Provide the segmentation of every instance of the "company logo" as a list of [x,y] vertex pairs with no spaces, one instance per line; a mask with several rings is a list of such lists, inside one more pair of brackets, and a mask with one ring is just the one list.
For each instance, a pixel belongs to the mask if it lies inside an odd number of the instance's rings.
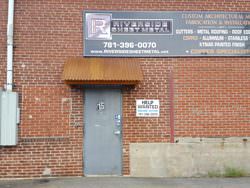
[[168,19],[160,19],[162,20],[156,19],[139,19],[135,20],[115,19],[117,20],[112,20],[111,25],[111,32],[115,34],[115,33],[120,34],[118,33],[135,34],[172,34],[172,24],[173,26],[172,20]]
[[145,34],[150,35],[164,34],[165,35],[172,35],[173,33],[173,20],[171,19],[113,19],[112,21],[112,14],[108,13],[86,13],[85,22],[86,20],[86,39],[89,40],[111,40],[112,38],[112,34],[115,35],[123,34],[124,35],[130,34],[131,35]]
[[86,13],[87,32],[87,36],[86,39],[91,40],[108,40],[112,39],[110,30],[111,16],[112,18],[111,14],[107,14],[101,13],[100,14],[96,13]]

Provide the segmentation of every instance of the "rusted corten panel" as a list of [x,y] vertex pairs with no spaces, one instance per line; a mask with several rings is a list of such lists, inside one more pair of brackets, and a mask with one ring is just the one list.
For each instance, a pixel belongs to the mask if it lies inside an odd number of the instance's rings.
[[69,84],[124,84],[126,85],[135,84],[142,80],[143,80],[143,76],[138,59],[128,58],[85,58],[77,57],[75,58],[71,58],[66,61],[64,67],[62,79]]

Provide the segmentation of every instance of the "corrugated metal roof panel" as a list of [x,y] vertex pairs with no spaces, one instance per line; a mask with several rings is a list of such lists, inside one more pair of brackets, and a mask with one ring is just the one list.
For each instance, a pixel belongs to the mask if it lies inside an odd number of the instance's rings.
[[69,58],[65,63],[63,73],[63,79],[66,83],[73,84],[131,84],[135,84],[142,80],[143,78],[142,72],[138,60],[129,58],[89,58]]

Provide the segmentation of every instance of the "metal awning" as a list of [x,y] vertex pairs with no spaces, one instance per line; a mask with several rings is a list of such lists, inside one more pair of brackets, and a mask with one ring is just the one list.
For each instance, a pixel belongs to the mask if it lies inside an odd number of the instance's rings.
[[78,57],[76,58],[71,58],[66,61],[64,65],[63,73],[62,77],[66,84],[96,84],[94,85],[101,84],[124,85],[136,85],[139,81],[143,80],[143,76],[138,59],[128,58],[86,58]]

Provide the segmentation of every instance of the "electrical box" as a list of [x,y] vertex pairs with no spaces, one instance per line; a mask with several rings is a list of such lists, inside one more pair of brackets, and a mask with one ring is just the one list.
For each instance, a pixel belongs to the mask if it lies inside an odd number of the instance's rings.
[[0,146],[10,146],[17,145],[18,139],[18,126],[20,118],[20,111],[18,107],[18,94],[15,92],[5,91],[1,91],[0,89]]

